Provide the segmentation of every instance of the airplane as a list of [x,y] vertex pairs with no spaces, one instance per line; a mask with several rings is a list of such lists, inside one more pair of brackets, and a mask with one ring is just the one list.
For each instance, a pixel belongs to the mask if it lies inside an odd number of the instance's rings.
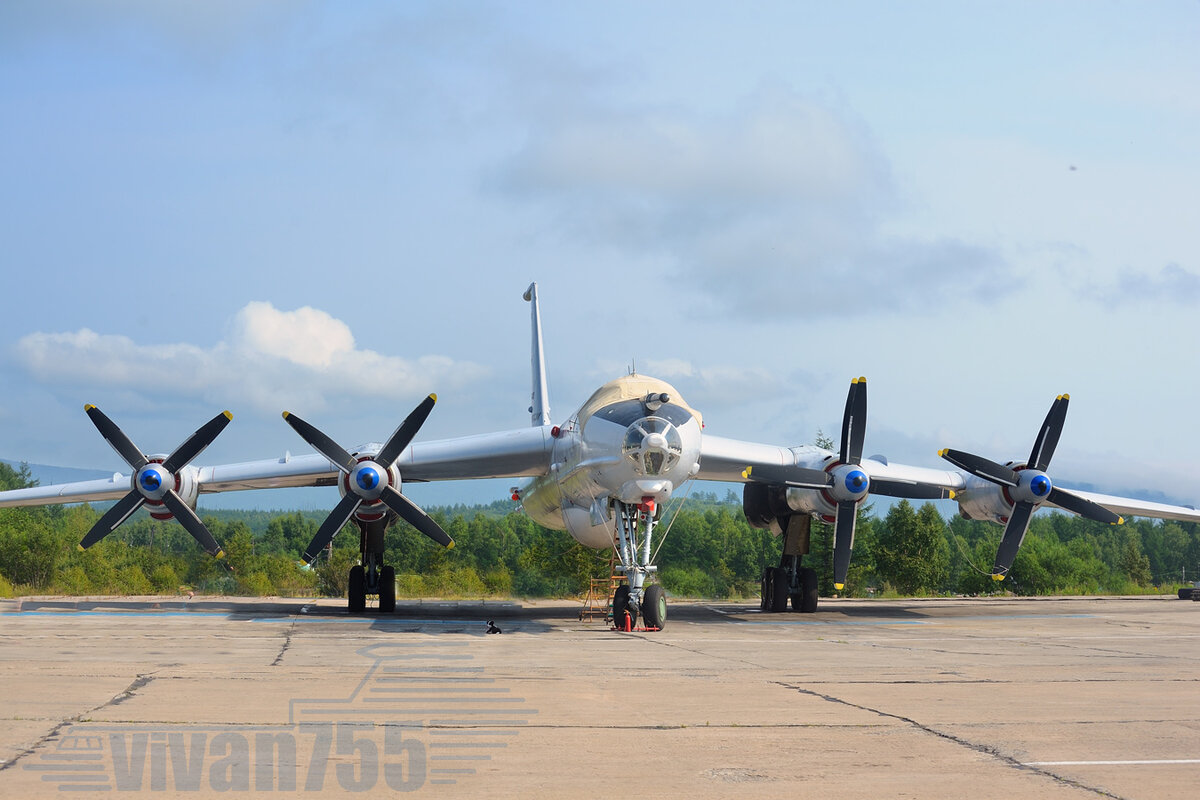
[[378,612],[395,610],[395,573],[384,561],[384,532],[401,518],[443,548],[455,546],[450,536],[402,492],[404,482],[507,478],[528,479],[511,494],[529,517],[547,528],[567,531],[577,542],[595,549],[615,548],[616,568],[627,577],[613,597],[613,620],[660,630],[667,621],[666,595],[655,577],[653,538],[667,502],[690,480],[743,483],[743,509],[750,525],[784,537],[780,563],[763,571],[760,606],[765,612],[818,610],[817,571],[805,564],[813,518],[834,526],[834,587],[843,590],[852,554],[857,513],[870,494],[913,499],[954,499],[963,517],[993,521],[1005,526],[991,574],[998,581],[1008,576],[1035,509],[1056,507],[1103,523],[1120,524],[1126,515],[1200,522],[1200,513],[1193,508],[1060,488],[1047,473],[1065,421],[1069,395],[1057,396],[1037,433],[1029,459],[1002,463],[951,448],[939,452],[955,469],[937,469],[892,463],[882,456],[864,457],[867,403],[866,378],[854,378],[849,387],[837,451],[809,445],[791,447],[722,438],[705,432],[702,416],[667,382],[632,372],[599,387],[576,412],[554,425],[550,411],[537,283],[532,283],[522,297],[531,304],[531,392],[530,427],[424,442],[414,440],[438,400],[434,393],[422,400],[386,441],[346,449],[296,414],[282,412],[285,421],[316,453],[201,468],[190,464],[233,419],[228,410],[217,415],[168,455],[144,453],[98,407],[86,405],[87,416],[132,471],[109,478],[0,492],[0,507],[116,500],[79,544],[90,548],[144,505],[157,520],[176,518],[206,551],[220,559],[224,552],[194,511],[200,493],[288,487],[338,486],[341,498],[302,554],[310,565],[350,521],[359,531],[360,558],[349,574],[348,609],[365,612],[368,595],[377,597]]

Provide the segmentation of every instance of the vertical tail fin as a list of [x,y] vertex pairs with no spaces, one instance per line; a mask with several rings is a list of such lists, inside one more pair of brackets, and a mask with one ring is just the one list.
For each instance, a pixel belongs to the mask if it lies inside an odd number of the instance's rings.
[[532,378],[532,389],[530,410],[533,427],[549,425],[551,420],[546,377],[541,324],[536,282],[533,282],[523,295],[524,299],[532,304],[532,351],[531,356]]

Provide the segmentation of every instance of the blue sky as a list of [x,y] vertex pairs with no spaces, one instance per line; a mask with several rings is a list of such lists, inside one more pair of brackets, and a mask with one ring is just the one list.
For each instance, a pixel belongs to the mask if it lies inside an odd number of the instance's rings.
[[591,3],[15,2],[0,4],[0,252],[8,287],[0,304],[0,458],[113,470],[123,466],[83,415],[83,403],[97,403],[147,451],[168,451],[223,407],[235,421],[198,462],[223,463],[308,451],[278,415],[290,409],[349,445],[384,438],[428,391],[442,399],[421,436],[453,436],[528,424],[528,307],[519,297],[531,279],[541,285],[553,416],[564,419],[601,383],[630,367],[672,381],[716,434],[789,445],[837,431],[848,381],[865,374],[871,386],[867,452],[931,467],[947,445],[1005,460],[1024,457],[1053,397],[1069,391],[1073,403],[1053,471],[1060,482],[1200,502],[1200,434],[1192,413],[1200,390],[1200,239],[1195,235],[1200,137],[1200,8],[1194,3]]

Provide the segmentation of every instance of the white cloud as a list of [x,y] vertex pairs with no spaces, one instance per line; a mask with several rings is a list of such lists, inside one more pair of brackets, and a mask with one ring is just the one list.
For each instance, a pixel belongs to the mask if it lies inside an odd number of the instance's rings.
[[1099,285],[1090,282],[1080,289],[1082,295],[1112,307],[1132,302],[1194,306],[1200,298],[1200,275],[1173,263],[1165,266],[1156,274],[1127,269],[1121,271],[1113,282]]
[[669,109],[611,112],[598,108],[540,126],[506,167],[498,186],[516,196],[552,204],[564,229],[574,237],[639,253],[667,253],[678,276],[720,312],[749,315],[806,316],[847,315],[916,307],[951,296],[986,302],[1018,286],[997,251],[955,239],[924,239],[885,234],[886,220],[900,205],[889,163],[862,122],[844,108],[777,87],[757,91],[726,114],[703,114]]
[[250,302],[236,315],[234,326],[234,346],[247,353],[257,353],[315,369],[329,369],[337,359],[352,356],[355,348],[355,341],[348,325],[322,311],[307,307],[288,312],[280,311],[267,302]]
[[60,385],[118,388],[143,395],[209,400],[229,405],[248,404],[262,413],[277,413],[285,408],[322,409],[335,400],[362,398],[404,401],[436,389],[459,388],[486,375],[484,367],[435,355],[401,358],[358,347],[348,325],[313,307],[281,312],[266,302],[251,302],[237,313],[228,340],[207,349],[184,343],[138,343],[125,336],[100,334],[87,329],[63,333],[33,333],[20,338],[15,349],[18,361],[36,381]]

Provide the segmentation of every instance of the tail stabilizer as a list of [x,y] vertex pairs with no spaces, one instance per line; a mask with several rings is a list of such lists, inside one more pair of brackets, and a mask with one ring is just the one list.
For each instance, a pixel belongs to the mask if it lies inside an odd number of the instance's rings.
[[525,300],[531,303],[532,345],[531,359],[532,377],[531,403],[529,408],[533,428],[547,425],[551,422],[545,365],[542,330],[536,282],[532,282],[523,296]]

